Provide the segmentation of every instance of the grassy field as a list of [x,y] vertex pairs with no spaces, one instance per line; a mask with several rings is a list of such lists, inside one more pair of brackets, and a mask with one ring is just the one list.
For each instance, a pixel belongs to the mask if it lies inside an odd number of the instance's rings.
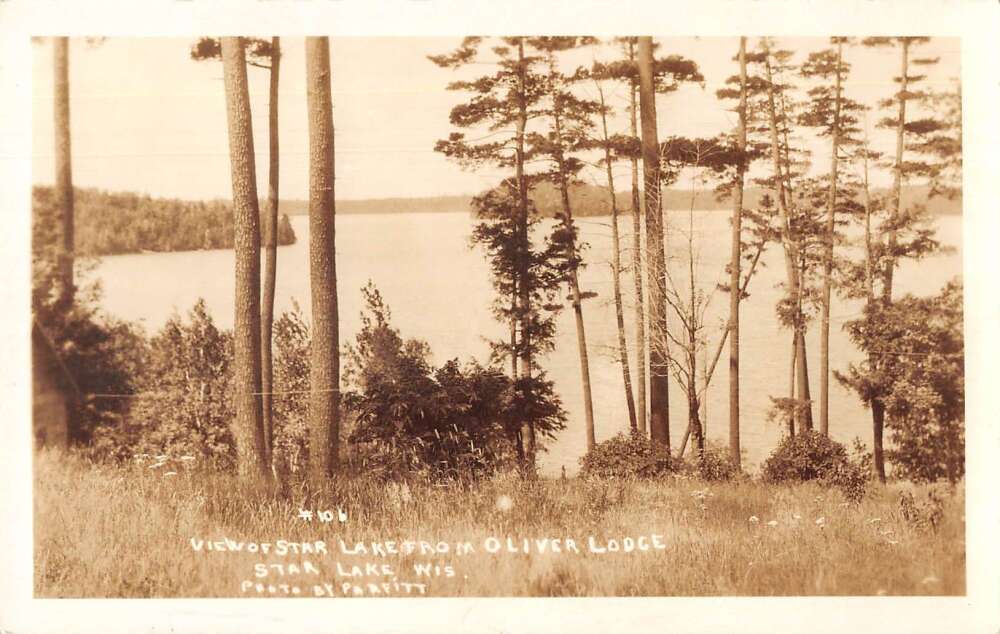
[[[847,504],[838,492],[814,485],[774,486],[751,482],[711,484],[680,478],[658,483],[556,480],[525,483],[514,477],[500,477],[471,489],[386,486],[355,482],[311,492],[296,490],[284,495],[199,469],[194,460],[139,460],[128,469],[97,466],[71,455],[45,451],[34,456],[35,596],[42,597],[473,596],[837,595],[961,595],[965,593],[964,493],[942,490],[942,504],[927,503],[929,489],[900,483],[876,488],[860,505]],[[314,552],[296,553],[279,541],[310,543]],[[242,551],[208,550],[208,543],[225,540]],[[917,509],[905,514],[899,500],[910,492]],[[366,542],[369,554],[346,554],[359,542]],[[322,521],[316,511],[332,510],[333,521]],[[347,520],[338,521],[337,507],[347,510]],[[299,516],[302,509],[314,511],[311,521]]]

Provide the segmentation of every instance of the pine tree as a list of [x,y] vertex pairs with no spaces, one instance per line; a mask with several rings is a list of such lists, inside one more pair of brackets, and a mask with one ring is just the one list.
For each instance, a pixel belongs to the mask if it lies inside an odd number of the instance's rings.
[[584,264],[580,253],[585,246],[578,242],[578,231],[573,219],[569,187],[576,180],[585,163],[574,153],[592,149],[593,115],[600,109],[596,102],[578,97],[571,90],[571,84],[585,76],[568,77],[558,69],[557,53],[594,43],[593,38],[567,37],[540,37],[528,39],[528,43],[539,52],[544,64],[544,83],[546,95],[544,112],[550,124],[547,134],[535,133],[528,136],[534,155],[546,158],[552,165],[552,170],[539,176],[555,182],[559,192],[561,212],[556,215],[559,224],[552,237],[560,247],[559,252],[574,314],[580,360],[584,405],[586,439],[588,451],[596,445],[588,350],[581,301],[586,295],[580,291],[578,271]]
[[729,265],[730,314],[728,323],[730,335],[729,384],[729,446],[730,458],[737,469],[741,464],[740,414],[740,315],[739,311],[742,294],[740,290],[741,263],[742,259],[743,193],[747,163],[747,86],[746,37],[740,37],[738,59],[740,69],[739,78],[740,85],[738,111],[738,125],[736,133],[736,147],[740,155],[732,188],[733,209],[731,221],[731,255]]
[[637,58],[640,92],[640,117],[641,121],[645,203],[645,224],[647,240],[647,277],[650,287],[648,308],[651,340],[649,366],[650,388],[650,441],[670,451],[669,423],[669,352],[667,348],[668,331],[667,318],[665,268],[666,261],[663,236],[663,218],[660,193],[660,164],[653,77],[653,54],[651,37],[639,37]]
[[778,305],[779,317],[793,329],[789,393],[787,400],[775,399],[779,406],[788,410],[789,433],[795,433],[793,423],[798,423],[799,429],[812,429],[811,402],[805,340],[805,317],[803,309],[805,291],[804,272],[808,254],[804,244],[808,231],[794,203],[793,179],[801,173],[796,152],[789,142],[792,119],[789,109],[788,86],[779,80],[779,75],[791,71],[790,52],[782,50],[774,51],[769,38],[762,38],[759,62],[764,68],[764,85],[773,175],[769,182],[774,189],[779,221],[778,235],[784,251],[787,282],[787,297]]
[[[896,313],[892,307],[894,272],[902,259],[920,259],[940,249],[925,205],[918,203],[903,207],[902,188],[910,178],[920,178],[932,185],[932,192],[941,179],[952,180],[960,170],[961,138],[960,117],[956,118],[953,111],[945,111],[944,116],[908,118],[908,103],[918,108],[934,104],[935,95],[914,89],[926,76],[910,74],[910,65],[932,66],[938,59],[926,58],[911,59],[911,49],[929,41],[926,37],[879,37],[862,40],[864,45],[874,47],[898,47],[900,51],[900,74],[893,79],[900,87],[893,97],[881,101],[881,107],[895,110],[895,114],[882,119],[878,126],[896,131],[895,157],[891,167],[894,179],[888,201],[872,200],[867,183],[867,165],[872,153],[865,147],[863,154],[865,169],[866,224],[870,227],[871,219],[878,210],[885,210],[885,216],[875,230],[866,230],[866,259],[847,275],[855,283],[844,291],[850,295],[866,297],[868,301],[862,317],[844,326],[860,333],[852,337],[867,355],[865,363],[850,366],[847,375],[838,375],[838,379],[856,391],[872,413],[874,472],[881,482],[885,482],[884,430],[887,424],[887,401],[894,381],[901,371],[901,360],[885,351],[886,342],[874,333],[890,332]],[[906,158],[907,151],[918,156]]]
[[[532,340],[535,335],[531,306],[534,291],[530,272],[531,260],[529,192],[533,179],[526,173],[525,164],[531,157],[526,142],[529,121],[543,115],[538,106],[546,91],[544,75],[536,69],[542,61],[538,56],[529,56],[525,37],[506,37],[490,49],[496,70],[471,81],[455,81],[448,88],[472,93],[470,100],[453,108],[450,114],[451,124],[463,128],[485,128],[489,131],[483,139],[468,139],[462,132],[455,132],[436,144],[434,149],[462,164],[471,166],[487,164],[514,169],[515,205],[509,212],[515,214],[512,230],[513,253],[517,274],[510,289],[511,336],[510,347],[519,364],[515,366],[512,359],[512,380],[525,379],[523,384],[530,389],[533,372],[533,357],[537,348]],[[430,56],[430,60],[442,68],[458,68],[475,63],[488,63],[479,60],[486,43],[481,37],[468,37],[449,55]],[[536,432],[531,421],[525,421],[521,431],[522,465],[526,473],[534,470],[536,447]],[[513,135],[504,136],[501,131],[514,128]]]
[[[607,62],[596,62],[591,69],[592,77],[619,82],[627,89],[629,98],[629,134],[623,138],[616,139],[619,154],[630,161],[631,171],[631,201],[632,233],[631,263],[635,293],[636,389],[637,425],[640,433],[645,434],[647,430],[647,387],[646,364],[647,360],[646,317],[643,277],[642,221],[643,209],[639,185],[639,163],[641,156],[638,120],[639,116],[638,96],[639,86],[638,66],[636,62],[638,37],[620,37],[613,40],[619,47],[621,57]],[[687,82],[702,82],[704,78],[694,62],[678,55],[654,57],[652,64],[653,85],[656,93],[669,94]],[[655,53],[659,45],[655,42],[651,44]]]
[[337,289],[334,172],[334,130],[332,116],[331,77],[329,41],[327,37],[306,37],[306,70],[309,141],[309,209],[310,243],[309,247],[312,317],[311,366],[310,375],[312,392],[309,405],[310,475],[316,481],[332,476],[337,469],[339,461],[340,399],[339,315]]
[[238,472],[244,477],[259,473],[266,478],[271,473],[265,461],[265,446],[261,407],[260,328],[260,221],[256,184],[252,130],[243,39],[237,37],[221,38],[221,51],[224,71],[232,180],[235,237],[234,241],[236,269],[234,335],[234,375],[235,409],[234,435],[236,447]]
[[[254,38],[246,39],[247,65],[269,70],[269,160],[267,214],[264,218],[263,229],[263,240],[265,251],[265,264],[261,318],[262,401],[265,447],[265,461],[271,465],[273,434],[273,362],[272,345],[278,235],[279,136],[278,127],[278,95],[280,64],[280,38],[274,37],[268,40]],[[191,58],[197,61],[221,59],[221,46],[218,38],[200,38],[190,51]]]
[[70,116],[69,71],[68,37],[55,37],[53,41],[54,65],[54,107],[56,198],[60,212],[61,230],[61,242],[58,263],[60,274],[59,302],[63,310],[69,310],[73,303],[74,291],[74,195],[72,175]]
[[829,179],[825,204],[826,210],[822,241],[824,249],[823,260],[821,304],[819,426],[820,434],[829,435],[830,317],[833,285],[834,249],[837,239],[835,229],[838,212],[852,211],[843,207],[853,207],[853,188],[845,192],[841,182],[844,177],[840,172],[841,154],[858,145],[857,113],[863,108],[858,103],[843,96],[842,86],[851,69],[843,59],[843,47],[849,38],[833,37],[830,43],[835,47],[811,53],[801,68],[802,77],[821,79],[824,83],[809,90],[810,101],[809,109],[800,116],[799,123],[806,126],[818,128],[820,136],[830,138],[831,156]]
[[[603,151],[602,163],[604,167],[611,215],[612,241],[612,270],[613,292],[617,323],[619,360],[622,370],[624,388],[631,432],[635,434],[640,433],[633,389],[624,319],[624,308],[621,287],[621,278],[623,266],[621,260],[621,246],[619,226],[619,212],[615,182],[613,174],[613,166],[616,160],[634,153],[630,147],[632,139],[623,135],[610,135],[607,122],[607,115],[612,111],[606,102],[600,69],[596,63],[590,73],[599,97],[601,129],[598,145]],[[644,345],[637,347],[641,350],[644,346],[645,339],[642,324],[638,322],[637,329],[640,334],[638,338]],[[637,282],[637,297],[641,297],[641,272],[635,278]],[[645,372],[642,367],[644,359],[639,359],[642,381],[644,382]],[[640,385],[640,391],[644,409],[645,391],[644,385]],[[643,410],[643,433],[645,430],[645,419]],[[633,218],[637,220],[637,215],[633,213]]]

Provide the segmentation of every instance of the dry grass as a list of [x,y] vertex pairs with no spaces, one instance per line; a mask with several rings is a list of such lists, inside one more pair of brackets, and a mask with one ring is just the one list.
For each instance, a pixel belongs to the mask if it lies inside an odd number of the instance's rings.
[[[904,519],[899,503],[901,491],[910,489],[918,501],[926,498],[926,489],[897,484],[878,489],[859,505],[847,505],[839,493],[812,485],[771,486],[753,482],[710,484],[680,479],[660,483],[559,481],[522,482],[514,477],[498,478],[470,489],[384,487],[358,482],[287,495],[200,470],[190,461],[171,461],[153,469],[148,461],[125,469],[94,465],[70,455],[42,451],[35,461],[35,595],[41,597],[212,597],[259,596],[240,592],[243,580],[273,584],[280,597],[285,583],[311,597],[314,584],[330,583],[340,596],[350,579],[337,575],[337,561],[345,568],[370,561],[391,566],[393,573],[389,578],[368,577],[354,580],[368,597],[374,593],[366,582],[388,582],[390,596],[410,596],[393,582],[425,583],[430,596],[843,595],[960,595],[965,593],[964,495],[961,490],[944,496],[943,515],[935,526]],[[342,555],[338,539],[349,543],[408,539],[473,543],[475,553],[429,557],[418,552],[384,557]],[[189,538],[261,541],[325,540],[332,552],[326,556],[192,551]],[[581,553],[489,554],[482,546],[488,536],[523,538],[574,538]],[[643,552],[598,554],[586,552],[588,535],[600,539],[662,534],[666,549]],[[254,563],[301,564],[308,559],[321,573],[255,578]],[[299,508],[334,509],[339,505],[349,511],[347,523],[306,522],[298,517]],[[421,561],[453,566],[454,576],[418,577],[412,567]]]

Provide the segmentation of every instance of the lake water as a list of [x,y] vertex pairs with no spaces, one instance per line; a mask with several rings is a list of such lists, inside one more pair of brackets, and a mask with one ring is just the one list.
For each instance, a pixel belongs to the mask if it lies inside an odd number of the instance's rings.
[[[489,309],[493,296],[487,264],[481,251],[469,248],[472,219],[465,213],[346,215],[337,218],[337,260],[342,342],[352,341],[360,327],[361,288],[371,279],[382,293],[403,336],[420,338],[430,343],[437,364],[454,357],[487,359],[489,348],[486,338],[502,337],[506,329],[493,321]],[[103,282],[103,306],[115,316],[144,323],[149,332],[158,329],[174,311],[184,315],[200,296],[220,327],[233,327],[233,252],[219,250],[158,254],[138,254],[103,258],[93,273]],[[768,455],[782,434],[779,425],[766,419],[771,397],[787,394],[790,334],[778,326],[774,306],[785,271],[779,245],[768,246],[741,310],[741,433],[747,466],[752,469]],[[599,294],[583,305],[590,359],[597,441],[629,428],[621,371],[617,358],[617,337],[610,265],[611,241],[610,217],[578,219],[582,239],[589,244],[580,281],[582,290]],[[574,473],[586,448],[578,351],[572,311],[568,308],[559,316],[556,349],[538,362],[547,370],[569,414],[568,426],[539,458],[543,474]],[[693,227],[699,285],[711,298],[705,321],[710,350],[714,352],[728,313],[728,295],[712,289],[728,279],[724,268],[730,254],[728,212],[695,212]],[[933,294],[948,280],[962,274],[961,216],[938,217],[938,239],[955,250],[917,263],[906,263],[896,276],[898,293]],[[299,241],[278,249],[277,313],[290,309],[294,299],[309,316],[308,219],[302,216],[291,219]],[[870,442],[870,416],[853,394],[831,381],[830,435],[848,443],[856,436]],[[714,374],[707,398],[707,437],[726,443],[728,422],[728,345]],[[861,358],[840,327],[860,312],[860,304],[836,300],[832,310],[831,368],[842,369]],[[668,255],[675,283],[686,286],[688,213],[668,213]],[[686,427],[686,408],[680,388],[671,383],[671,441],[676,448]],[[812,394],[818,399],[819,339],[816,324],[807,335]],[[634,363],[631,276],[624,276],[622,286],[625,300],[630,355]],[[631,217],[620,219],[623,246],[631,243]]]

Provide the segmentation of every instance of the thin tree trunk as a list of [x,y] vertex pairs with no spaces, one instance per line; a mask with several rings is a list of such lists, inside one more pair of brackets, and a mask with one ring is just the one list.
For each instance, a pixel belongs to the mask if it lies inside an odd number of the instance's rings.
[[272,465],[273,441],[273,377],[272,338],[276,284],[277,230],[279,199],[278,192],[279,176],[278,94],[280,62],[280,41],[278,37],[272,37],[271,44],[272,50],[270,68],[269,103],[269,163],[268,210],[265,234],[265,268],[262,304],[261,328],[262,410],[265,445],[265,463]]
[[884,423],[884,405],[880,399],[873,399],[871,404],[873,419],[873,465],[875,473],[880,483],[885,484],[886,478],[883,443]]
[[823,279],[820,354],[820,395],[819,399],[820,419],[820,434],[829,435],[829,389],[830,367],[829,351],[830,341],[830,322],[832,291],[832,278],[835,219],[837,195],[838,161],[840,126],[842,43],[838,42],[835,75],[835,94],[833,127],[831,133],[831,159],[829,197],[827,209]]
[[625,331],[624,312],[621,290],[621,265],[620,240],[618,223],[619,215],[612,166],[612,155],[609,142],[604,96],[601,86],[597,83],[597,88],[600,99],[602,129],[605,146],[605,164],[611,210],[612,240],[612,262],[613,292],[615,305],[618,334],[619,359],[622,367],[623,381],[630,426],[630,430],[635,434],[638,430],[635,403],[633,397]]
[[[530,246],[528,232],[528,186],[524,171],[525,153],[525,134],[528,116],[527,111],[524,44],[522,38],[518,43],[518,64],[517,85],[518,115],[516,123],[516,145],[515,160],[516,178],[518,186],[518,229],[520,249],[518,265],[518,294],[521,332],[520,351],[520,376],[525,379],[530,379],[532,375],[532,357],[530,347],[530,317],[528,309],[531,301],[531,291],[529,283],[529,258]],[[525,439],[525,462],[526,472],[534,472],[536,457],[535,435],[533,422],[527,421],[522,427],[522,435]]]
[[585,328],[582,312],[582,297],[579,285],[577,251],[574,234],[574,226],[565,161],[562,146],[561,112],[558,104],[553,111],[555,150],[555,156],[558,172],[558,184],[564,217],[563,221],[568,233],[567,255],[570,260],[569,282],[572,306],[574,314],[581,370],[581,375],[584,403],[586,443],[589,452],[596,445],[594,423],[592,392]]
[[60,213],[61,229],[61,242],[58,261],[60,283],[59,302],[63,310],[68,310],[73,303],[75,294],[74,273],[75,230],[74,223],[74,196],[72,176],[70,110],[69,95],[69,61],[67,37],[57,37],[53,39],[54,65],[54,121],[55,143],[55,195],[57,207]]
[[340,390],[339,325],[337,289],[335,236],[334,148],[335,138],[332,115],[331,78],[329,44],[328,37],[306,37],[306,72],[309,125],[309,170],[310,274],[312,313],[311,372],[311,394],[309,411],[310,443],[310,475],[317,481],[331,476],[337,470],[339,458],[339,412]]
[[[786,194],[784,173],[778,136],[774,89],[770,61],[770,51],[765,43],[765,64],[768,99],[768,112],[770,124],[771,150],[774,167],[778,204],[782,222],[782,239],[789,290],[794,305],[798,306],[801,291],[798,268],[798,252],[791,234],[791,223]],[[797,358],[800,395],[808,394],[808,372],[805,360],[804,336],[800,338],[801,328],[801,316],[797,310],[793,318],[793,358]],[[811,427],[811,414],[799,416]],[[796,398],[793,393],[790,398]]]
[[[640,219],[642,212],[642,206],[639,190],[639,180],[638,159],[634,157],[630,159],[631,175],[631,195],[633,234],[632,263],[635,292],[635,302],[636,356],[637,362],[636,371],[636,395],[637,423],[639,431],[644,436],[647,432],[647,379],[646,372],[647,350],[645,331],[645,310],[644,306],[642,252],[641,242],[642,226]],[[633,138],[638,138],[637,89],[635,85],[629,84],[630,111],[630,133]],[[629,41],[629,61],[635,61],[634,45]]]
[[[745,157],[747,141],[746,124],[747,90],[746,38],[741,36],[739,49],[740,79],[740,98],[738,115],[737,142],[739,160],[733,194],[733,206],[730,269],[730,295],[729,340],[730,350],[729,373],[729,444],[730,458],[738,469],[741,465],[740,418],[740,361],[740,318],[739,313],[742,296],[740,285],[742,246],[742,219],[743,193],[746,165]],[[708,374],[706,368],[706,393],[707,389]]]
[[[707,365],[702,391],[703,399],[707,391],[710,384],[722,352],[725,347],[731,329],[727,327],[723,333],[715,350],[711,363]],[[752,278],[763,251],[763,245],[760,245],[751,263],[749,270],[740,287],[740,295],[744,295]],[[690,430],[686,428],[677,456],[682,458]],[[707,428],[703,424],[703,430]]]
[[787,422],[789,436],[795,436],[795,424],[798,418],[795,403],[796,373],[798,354],[798,346],[797,333],[793,333],[793,337],[791,351],[791,359],[789,371],[789,400],[793,407],[789,415]]
[[896,223],[901,212],[901,196],[903,176],[903,158],[905,146],[906,98],[906,92],[908,88],[908,62],[909,40],[904,38],[901,47],[901,79],[899,96],[898,117],[896,129],[896,151],[895,164],[893,172],[893,206],[888,239],[888,255],[883,276],[883,302],[888,305],[892,300],[894,269],[896,265],[897,232]]
[[235,422],[233,433],[236,447],[238,472],[243,477],[259,474],[267,479],[271,472],[264,461],[265,449],[260,395],[261,389],[260,343],[260,221],[256,183],[254,148],[243,39],[236,37],[224,37],[221,41],[226,99],[233,195],[235,260],[234,377],[235,403]]
[[670,450],[668,381],[669,363],[667,344],[667,316],[663,217],[659,192],[660,188],[660,173],[654,86],[653,81],[652,37],[638,37],[638,69],[640,88],[640,110],[645,200],[645,212],[647,243],[647,277],[650,282],[649,321],[652,344],[649,355],[650,399],[650,434],[652,442]]
[[[865,255],[866,261],[865,274],[867,309],[866,314],[868,319],[872,319],[872,312],[875,308],[875,301],[874,278],[875,274],[872,247],[871,214],[872,214],[868,168],[868,141],[866,128],[863,152],[863,197],[865,212]],[[871,400],[871,407],[873,431],[873,469],[880,482],[885,483],[885,471],[883,445],[884,417],[884,404],[879,396],[875,395]],[[870,352],[868,358],[870,371],[876,371],[879,358],[874,352]]]

